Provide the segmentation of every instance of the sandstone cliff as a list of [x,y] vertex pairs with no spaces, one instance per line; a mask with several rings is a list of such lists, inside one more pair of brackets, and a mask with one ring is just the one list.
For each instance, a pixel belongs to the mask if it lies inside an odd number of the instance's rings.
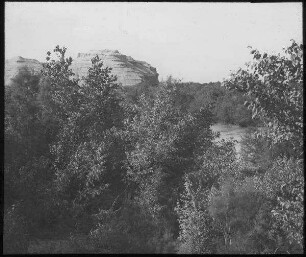
[[34,59],[27,59],[19,56],[8,60],[5,60],[5,83],[6,85],[11,83],[11,78],[12,78],[17,75],[20,70],[27,68],[27,69],[35,74],[39,73],[42,67],[42,64],[38,61]]
[[104,65],[112,68],[112,74],[117,76],[119,84],[120,82],[124,86],[131,86],[138,85],[144,83],[148,83],[155,86],[158,82],[158,74],[155,69],[147,63],[141,61],[137,61],[130,57],[122,54],[117,51],[108,50],[104,50],[96,51],[93,50],[87,53],[79,53],[77,57],[74,61],[72,65],[72,70],[80,77],[86,75],[88,69],[91,65],[91,60],[94,56],[98,55],[102,60]]
[[[112,68],[112,74],[117,76],[118,82],[122,84],[122,86],[126,87],[142,85],[156,85],[158,82],[158,73],[155,71],[157,70],[147,63],[142,61],[137,61],[130,57],[122,54],[117,51],[105,50],[98,51],[91,51],[87,53],[79,53],[76,59],[74,59],[71,67],[77,77],[81,78],[82,76],[86,76],[88,69],[91,65],[91,58],[97,55],[101,58],[105,67],[107,66]],[[18,71],[24,67],[26,67],[33,71],[34,73],[38,73],[41,68],[42,68],[42,64],[36,60],[31,59],[27,59],[20,57],[15,58],[11,59],[5,61],[5,84],[10,84],[10,79],[16,75]]]

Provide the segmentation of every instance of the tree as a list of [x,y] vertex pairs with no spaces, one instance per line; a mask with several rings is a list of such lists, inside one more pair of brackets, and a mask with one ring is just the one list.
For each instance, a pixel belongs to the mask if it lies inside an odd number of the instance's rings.
[[184,189],[177,203],[176,210],[178,217],[180,228],[178,240],[179,244],[178,251],[180,253],[194,253],[198,254],[211,253],[216,253],[216,239],[221,236],[217,227],[209,213],[209,198],[210,192],[213,187],[218,187],[221,181],[224,176],[231,176],[237,168],[237,164],[235,158],[235,152],[233,143],[224,141],[219,144],[214,144],[209,147],[206,152],[197,158],[197,165],[189,172],[184,177]]
[[204,110],[192,116],[181,111],[175,104],[175,99],[177,89],[176,85],[168,82],[159,86],[154,99],[148,99],[143,96],[140,100],[136,115],[128,124],[128,133],[133,146],[128,154],[128,178],[134,186],[136,195],[141,201],[147,205],[146,209],[151,210],[151,215],[165,221],[174,235],[178,232],[178,226],[175,215],[174,210],[182,185],[182,181],[184,174],[194,163],[194,157],[198,154],[203,153],[211,143],[213,136],[210,126],[212,121],[210,111]]
[[291,148],[295,150],[295,155],[300,156],[302,152],[303,122],[302,114],[303,112],[303,44],[299,45],[293,40],[292,44],[284,51],[284,55],[270,55],[266,53],[262,54],[257,50],[252,50],[253,62],[248,64],[246,69],[240,69],[235,73],[233,73],[230,79],[224,82],[227,88],[237,90],[251,97],[251,101],[247,101],[246,104],[252,111],[252,118],[260,117],[264,123],[269,129],[271,137],[274,143],[283,142],[290,142]]
[[237,90],[251,97],[251,101],[246,103],[252,110],[253,117],[260,117],[265,127],[257,132],[257,138],[248,137],[245,141],[245,153],[248,159],[255,163],[264,157],[266,164],[261,175],[253,175],[257,180],[257,187],[265,196],[270,203],[270,213],[269,217],[271,226],[267,231],[273,241],[270,252],[277,253],[286,253],[303,252],[301,243],[302,237],[301,228],[303,223],[302,219],[303,207],[302,208],[304,178],[301,172],[303,159],[302,155],[303,121],[302,113],[303,109],[303,45],[299,45],[293,40],[291,46],[284,50],[284,55],[274,55],[262,54],[256,50],[252,50],[254,61],[248,65],[245,70],[241,69],[225,82],[226,86],[231,89]]
[[[52,227],[52,216],[51,212],[53,199],[52,195],[52,182],[54,174],[51,168],[52,159],[49,150],[49,145],[51,141],[46,132],[48,128],[41,118],[41,107],[39,99],[41,75],[32,74],[29,70],[25,69],[20,71],[14,79],[12,84],[6,87],[5,104],[6,109],[5,118],[5,168],[4,172],[5,180],[5,210],[9,210],[14,204],[24,211],[19,213],[24,221],[24,228],[30,236],[37,235],[41,235],[45,229]],[[7,222],[11,222],[14,217],[19,217],[14,215]],[[10,226],[10,224],[5,225]]]
[[39,106],[37,102],[37,95],[39,91],[39,83],[40,77],[37,75],[33,75],[29,70],[25,69],[20,71],[12,81],[13,83],[9,86],[5,87],[5,177],[6,205],[11,205],[15,200],[19,200],[25,192],[20,192],[18,182],[21,182],[18,178],[19,169],[34,157],[37,157],[48,152],[48,146],[43,134],[43,127],[39,120]]
[[57,55],[57,60],[51,58],[51,54],[48,50],[47,54],[46,61],[43,65],[42,73],[41,92],[40,96],[41,100],[45,113],[49,113],[56,117],[60,122],[60,119],[65,120],[69,114],[69,113],[73,111],[78,102],[80,86],[78,84],[78,80],[73,77],[75,75],[72,71],[70,67],[72,62],[72,57],[66,58],[65,59],[65,55],[67,48],[63,47],[56,46],[53,52]]
[[269,253],[273,252],[274,242],[269,234],[269,218],[271,202],[267,198],[262,190],[257,188],[257,177],[247,178],[242,180],[234,177],[228,177],[220,183],[219,189],[213,187],[210,193],[208,209],[210,215],[213,220],[214,228],[218,230],[220,235],[217,239],[216,250],[217,253],[234,253],[238,254],[247,253]]
[[81,232],[89,232],[94,224],[91,215],[98,212],[100,208],[109,207],[117,196],[121,194],[124,189],[124,179],[125,172],[123,162],[125,158],[124,145],[121,130],[123,126],[124,109],[119,92],[119,87],[115,82],[117,77],[111,76],[111,68],[105,67],[97,55],[92,60],[92,67],[89,68],[87,77],[83,77],[81,81],[74,79],[70,66],[73,59],[65,57],[66,48],[56,47],[54,51],[58,53],[57,60],[51,60],[48,52],[47,61],[43,70],[43,92],[41,99],[48,99],[43,104],[45,114],[50,117],[49,121],[53,122],[57,130],[56,136],[51,146],[51,150],[54,160],[53,167],[55,171],[55,184],[57,200],[64,211],[61,213],[66,217],[70,217],[71,229]]
[[259,188],[263,191],[273,204],[271,207],[271,212],[272,220],[271,233],[276,240],[277,238],[277,248],[275,251],[286,253],[301,253],[303,250],[303,223],[304,204],[303,206],[304,198],[304,183],[303,164],[302,160],[294,160],[293,158],[289,159],[283,158],[285,159],[278,159],[274,162],[272,167],[265,173],[261,183],[260,183]]

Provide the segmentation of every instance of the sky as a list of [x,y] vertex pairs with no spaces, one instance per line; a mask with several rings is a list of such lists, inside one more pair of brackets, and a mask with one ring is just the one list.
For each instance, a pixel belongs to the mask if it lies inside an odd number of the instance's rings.
[[116,50],[137,60],[145,61],[157,69],[160,81],[170,75],[185,82],[190,81],[204,83],[221,81],[251,59],[249,46],[271,53],[281,52],[282,48],[290,45],[290,38],[302,43],[302,3],[185,3],[179,2],[175,3],[99,2],[5,2],[5,58],[9,59],[18,56],[44,61],[48,50],[52,51],[56,45],[68,47],[67,54],[75,58],[79,52],[107,49]]

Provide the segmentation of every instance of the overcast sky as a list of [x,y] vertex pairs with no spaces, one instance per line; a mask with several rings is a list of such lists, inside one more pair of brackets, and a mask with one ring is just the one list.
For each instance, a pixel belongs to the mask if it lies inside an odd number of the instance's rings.
[[44,61],[47,50],[53,50],[56,45],[67,46],[69,56],[76,57],[77,53],[91,50],[114,49],[137,60],[145,61],[156,67],[161,79],[171,74],[176,78],[186,81],[202,82],[219,81],[228,76],[231,71],[243,66],[250,58],[248,46],[252,46],[263,51],[280,52],[283,47],[289,46],[291,38],[302,43],[302,3],[264,3],[260,4],[242,3],[116,3],[101,3],[97,2],[87,3],[77,2],[73,3],[63,2],[10,3],[5,2],[5,51],[6,59],[18,56]]

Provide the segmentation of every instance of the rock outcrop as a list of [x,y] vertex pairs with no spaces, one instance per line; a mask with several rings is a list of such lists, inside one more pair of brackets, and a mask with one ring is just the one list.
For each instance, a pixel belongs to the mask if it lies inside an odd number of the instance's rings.
[[34,59],[29,59],[18,56],[18,57],[13,58],[8,60],[5,60],[5,85],[9,85],[11,82],[11,78],[12,78],[17,75],[19,71],[23,69],[27,69],[35,74],[39,73],[42,67],[42,64],[38,61]]
[[79,77],[86,76],[88,69],[91,65],[91,59],[97,55],[98,55],[103,62],[104,66],[112,67],[112,74],[117,76],[118,82],[123,84],[121,86],[133,86],[145,83],[152,85],[156,85],[158,82],[158,74],[154,68],[146,62],[134,60],[132,57],[124,55],[120,53],[116,50],[105,50],[95,51],[93,50],[87,53],[79,53],[77,57],[72,64],[72,69]]
[[[123,55],[116,50],[115,51],[109,50],[101,50],[99,51],[91,51],[87,53],[79,53],[77,57],[73,60],[71,68],[77,77],[81,78],[82,76],[86,76],[88,69],[91,65],[91,60],[94,56],[98,55],[103,62],[104,66],[112,67],[112,74],[117,76],[118,82],[122,84],[122,86],[126,87],[142,85],[156,85],[158,82],[158,74],[155,68],[154,68],[146,62],[134,60],[132,57]],[[5,61],[5,84],[10,84],[11,80],[18,72],[20,70],[25,67],[31,70],[32,72],[37,73],[42,69],[42,65],[39,61],[32,59],[28,59],[20,57],[16,57]]]

